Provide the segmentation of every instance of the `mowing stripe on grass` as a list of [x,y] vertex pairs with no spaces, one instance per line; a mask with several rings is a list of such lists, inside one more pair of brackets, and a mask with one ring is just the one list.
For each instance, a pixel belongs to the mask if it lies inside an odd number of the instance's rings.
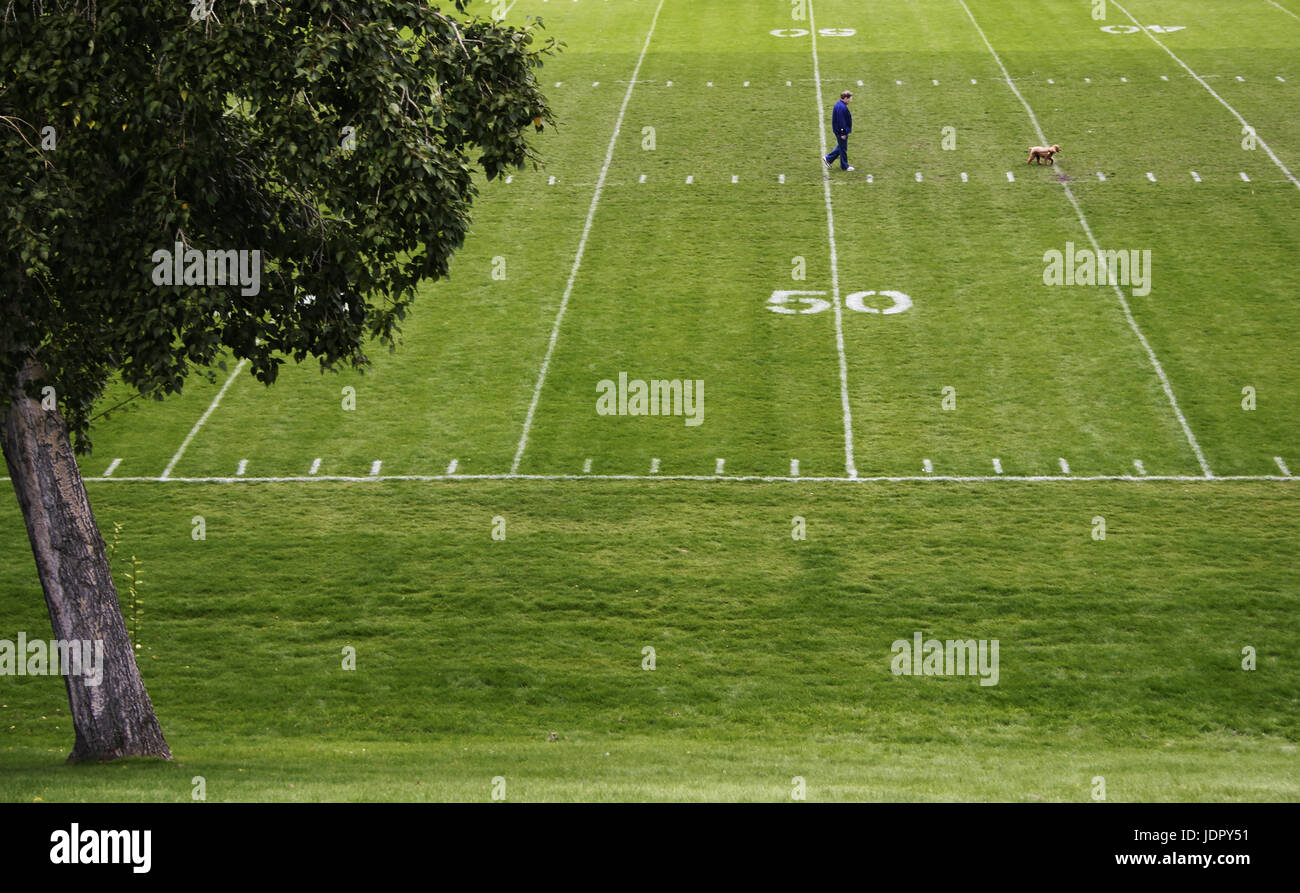
[[1293,185],[1300,189],[1300,183],[1251,125],[1199,75],[1143,25],[1124,7],[1115,0],[1109,1],[1122,12],[1152,40],[1172,58],[1200,84],[1241,123],[1243,127],[1249,128],[1257,142]]
[[586,247],[596,211],[605,183],[623,121],[640,71],[650,44],[664,0],[660,0],[655,12],[641,52],[628,84],[592,198],[575,258],[552,329],[516,452],[511,465],[511,474],[516,473],[526,448],[531,427],[545,382],[561,326]]
[[[824,196],[826,205],[835,331],[838,357],[845,445],[845,473],[851,478],[856,478],[857,474],[854,453],[850,404],[847,379],[847,371],[838,275],[838,266],[829,170],[823,172]],[[817,47],[817,31],[814,18],[813,3],[809,0],[808,10],[817,104],[817,126],[823,159],[827,154],[827,143],[823,121],[824,107]]]
[[246,364],[246,360],[241,359],[207,409],[192,428],[162,473],[160,479],[167,479],[193,439],[215,410],[229,388]]
[[[1209,479],[1213,476],[1196,439],[1179,406],[1166,373],[1136,321],[1125,297],[1117,282],[1111,282],[1112,286],[1119,301],[1127,322],[1146,352],[1188,442],[1205,477]],[[958,0],[1004,75],[1006,83],[1025,109],[1041,143],[1047,145],[1047,138],[1034,112],[1016,86],[1003,62],[968,7],[964,0]],[[1065,194],[1074,208],[1083,229],[1096,253],[1102,251],[1067,181],[1061,181]]]

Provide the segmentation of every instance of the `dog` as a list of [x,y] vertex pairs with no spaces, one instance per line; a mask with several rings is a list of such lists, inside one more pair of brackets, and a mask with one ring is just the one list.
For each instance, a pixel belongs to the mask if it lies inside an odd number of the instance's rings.
[[1030,147],[1029,156],[1026,163],[1032,163],[1037,159],[1038,163],[1042,165],[1044,158],[1047,164],[1054,165],[1053,155],[1061,151],[1059,145],[1054,144],[1049,147],[1039,146]]

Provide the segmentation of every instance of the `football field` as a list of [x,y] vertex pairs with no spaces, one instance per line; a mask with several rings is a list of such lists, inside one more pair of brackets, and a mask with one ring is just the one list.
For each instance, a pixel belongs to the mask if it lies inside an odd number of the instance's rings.
[[[491,0],[473,8],[517,22],[537,15],[566,49],[541,70],[559,125],[535,136],[544,164],[480,186],[473,231],[445,281],[425,285],[395,353],[376,347],[365,375],[287,364],[269,389],[234,361],[161,404],[136,401],[99,423],[81,467],[102,530],[145,568],[142,670],[177,765],[62,769],[71,738],[60,679],[6,679],[0,712],[0,798],[190,800],[190,777],[204,775],[210,799],[490,799],[499,776],[514,800],[789,800],[797,776],[812,800],[1093,800],[1168,800],[1299,800],[1300,507],[1293,470],[1300,472],[1300,1],[1052,0]],[[0,599],[10,632],[49,628],[20,513],[11,499],[0,511]],[[892,645],[914,637],[1000,643],[995,684],[964,674],[897,674]],[[852,90],[851,171],[825,167],[831,105]],[[1030,145],[1061,145],[1054,165],[1025,164]]]

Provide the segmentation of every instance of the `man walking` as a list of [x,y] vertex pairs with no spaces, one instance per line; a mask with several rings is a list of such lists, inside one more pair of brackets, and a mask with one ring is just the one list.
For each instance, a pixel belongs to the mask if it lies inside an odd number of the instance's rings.
[[823,160],[827,168],[831,167],[833,161],[838,157],[843,171],[852,171],[856,170],[848,162],[847,152],[848,138],[852,128],[852,119],[848,106],[853,94],[850,91],[846,90],[841,93],[839,101],[834,106],[832,116],[832,130],[837,140],[836,148],[827,156]]

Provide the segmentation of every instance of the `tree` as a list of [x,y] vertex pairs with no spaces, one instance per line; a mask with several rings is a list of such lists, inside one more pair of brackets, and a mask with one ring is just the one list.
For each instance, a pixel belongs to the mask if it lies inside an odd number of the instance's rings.
[[150,398],[180,392],[190,372],[225,368],[224,356],[245,359],[260,382],[273,383],[281,363],[314,357],[324,370],[366,366],[368,342],[393,347],[419,282],[443,277],[468,231],[476,165],[491,179],[532,159],[525,128],[553,120],[535,75],[557,44],[537,41],[540,21],[516,28],[470,16],[463,0],[449,14],[423,3],[395,2],[152,0],[47,0],[0,7],[0,389],[0,442],[28,532],[56,638],[104,641],[105,676],[99,688],[65,675],[76,739],[69,761],[170,754],[134,660],[100,535],[74,457],[89,448],[92,414],[112,377]]

